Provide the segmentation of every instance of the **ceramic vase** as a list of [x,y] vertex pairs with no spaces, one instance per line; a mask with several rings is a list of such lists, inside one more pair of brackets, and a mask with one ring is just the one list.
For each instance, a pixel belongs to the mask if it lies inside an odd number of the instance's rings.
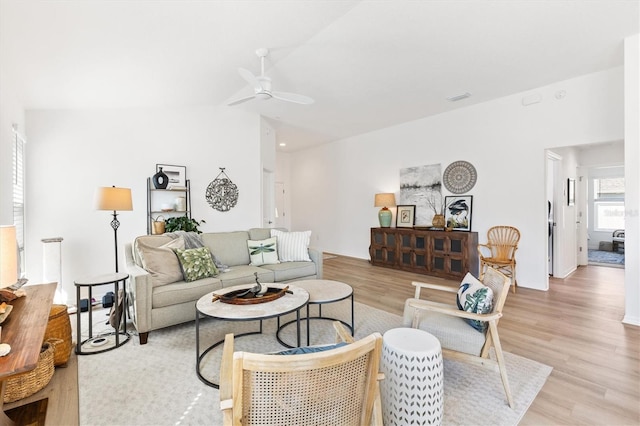
[[166,189],[168,185],[168,176],[162,171],[162,167],[160,167],[158,172],[154,175],[153,174],[152,180],[155,188],[158,189]]
[[175,205],[176,211],[186,211],[186,198],[184,197],[177,197],[175,200]]

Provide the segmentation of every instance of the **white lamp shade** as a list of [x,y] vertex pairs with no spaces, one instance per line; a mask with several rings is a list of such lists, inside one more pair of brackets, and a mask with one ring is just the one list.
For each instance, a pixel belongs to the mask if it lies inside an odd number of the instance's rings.
[[132,211],[132,206],[131,189],[127,188],[109,187],[101,187],[97,189],[95,197],[95,208],[98,210],[125,211]]
[[374,207],[391,207],[396,206],[395,196],[394,193],[379,193],[375,195]]
[[17,282],[17,271],[18,267],[17,254],[16,228],[12,224],[11,226],[0,226],[0,288],[4,288],[12,285]]

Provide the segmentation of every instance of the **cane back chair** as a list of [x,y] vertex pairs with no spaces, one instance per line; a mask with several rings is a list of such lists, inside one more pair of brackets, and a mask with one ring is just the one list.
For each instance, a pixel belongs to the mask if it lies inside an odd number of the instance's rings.
[[520,238],[520,232],[517,228],[510,226],[494,226],[489,229],[487,233],[487,244],[479,244],[477,248],[480,260],[480,277],[481,279],[487,268],[491,267],[496,269],[511,279],[512,290],[515,294],[517,284],[516,275],[516,262],[515,255]]
[[383,425],[378,381],[384,376],[378,371],[383,337],[378,332],[355,342],[337,321],[334,325],[340,338],[347,341],[346,345],[319,352],[289,355],[234,352],[234,334],[226,334],[221,364],[220,401],[224,425],[335,425],[339,424],[362,425]]

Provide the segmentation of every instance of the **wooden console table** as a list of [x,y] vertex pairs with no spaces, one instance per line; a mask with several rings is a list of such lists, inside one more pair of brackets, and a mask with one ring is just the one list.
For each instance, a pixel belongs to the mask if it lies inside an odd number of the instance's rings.
[[478,277],[479,265],[477,250],[478,238],[477,232],[448,231],[408,228],[371,228],[371,244],[369,248],[372,265],[397,269],[455,280],[462,279],[467,272],[471,272],[474,276]]
[[[2,325],[1,342],[11,345],[11,352],[7,355],[0,358],[0,380],[2,380],[2,390],[0,394],[0,408],[3,408],[4,393],[6,384],[6,379],[36,369],[46,329],[56,287],[56,283],[50,283],[23,287],[27,295],[11,302],[14,309]],[[0,410],[0,425],[13,424],[3,411],[5,410]]]

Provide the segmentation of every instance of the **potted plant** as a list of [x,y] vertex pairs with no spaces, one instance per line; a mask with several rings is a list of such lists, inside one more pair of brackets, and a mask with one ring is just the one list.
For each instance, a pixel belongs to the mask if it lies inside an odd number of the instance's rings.
[[171,217],[165,220],[165,232],[173,232],[181,230],[180,231],[202,233],[198,228],[201,223],[207,223],[203,220],[199,221],[193,219],[186,216],[180,216],[178,217]]

